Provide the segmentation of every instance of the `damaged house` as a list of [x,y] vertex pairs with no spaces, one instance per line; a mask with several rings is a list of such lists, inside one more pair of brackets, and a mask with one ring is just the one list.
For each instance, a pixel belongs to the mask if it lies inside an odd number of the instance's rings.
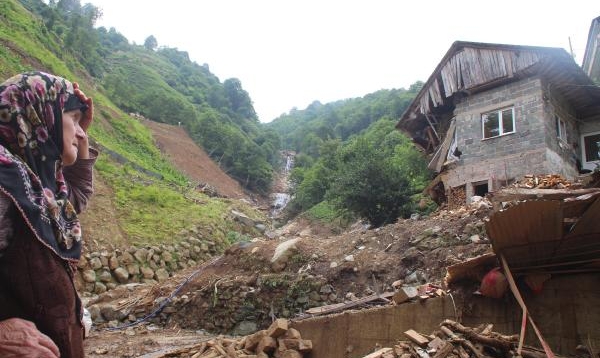
[[528,174],[559,174],[571,180],[583,172],[594,170],[600,163],[600,90],[564,49],[557,48],[480,43],[457,41],[450,48],[399,121],[396,127],[409,135],[417,145],[430,156],[429,168],[436,172],[437,176],[428,189],[429,194],[438,202],[444,201],[449,193],[468,198],[499,189]]

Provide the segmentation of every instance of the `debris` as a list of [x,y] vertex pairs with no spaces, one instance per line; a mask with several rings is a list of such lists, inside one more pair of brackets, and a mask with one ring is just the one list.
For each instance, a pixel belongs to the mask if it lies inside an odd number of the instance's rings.
[[[505,335],[492,331],[493,324],[484,325],[480,330],[464,326],[457,322],[447,319],[440,324],[440,329],[435,331],[431,336],[436,338],[429,340],[427,336],[411,329],[403,333],[409,340],[401,340],[393,347],[377,347],[376,351],[365,356],[362,358],[424,358],[428,357],[437,358],[444,358],[452,355],[466,358],[473,357],[488,357],[488,352],[492,351],[496,352],[494,356],[511,357],[518,357],[516,350],[519,340],[519,335]],[[523,358],[544,358],[544,352],[530,346],[524,346],[521,353]],[[555,355],[555,357],[560,358],[562,356]]]
[[312,341],[301,338],[300,333],[296,330],[288,327],[288,322],[284,319],[278,319],[266,330],[262,330],[248,336],[237,339],[227,338],[220,336],[216,338],[166,352],[159,356],[155,356],[155,358],[162,358],[180,356],[200,358],[227,358],[250,357],[262,357],[266,358],[273,357],[301,358],[312,351]]

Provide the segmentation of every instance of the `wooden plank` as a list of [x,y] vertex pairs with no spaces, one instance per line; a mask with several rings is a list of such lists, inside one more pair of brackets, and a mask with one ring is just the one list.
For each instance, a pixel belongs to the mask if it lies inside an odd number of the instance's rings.
[[385,293],[368,296],[350,302],[340,303],[311,308],[305,311],[305,313],[313,315],[320,315],[327,314],[339,311],[357,306],[374,301],[384,298],[384,299],[388,299],[394,295],[394,292],[385,292]]
[[600,233],[599,225],[600,221],[600,195],[595,201],[580,218],[569,235],[571,237],[583,235],[587,235],[596,234]]
[[411,329],[404,332],[404,335],[408,337],[411,341],[422,347],[426,346],[429,342],[429,339],[412,329]]
[[517,200],[541,199],[552,200],[558,200],[592,193],[596,193],[600,194],[600,188],[576,189],[538,189],[516,188],[509,188],[490,193],[490,200],[493,201],[505,202]]
[[451,122],[443,142],[441,146],[441,149],[437,164],[436,163],[435,171],[439,173],[441,170],[446,160],[449,148],[454,138],[454,134],[456,126],[456,122],[454,118]]

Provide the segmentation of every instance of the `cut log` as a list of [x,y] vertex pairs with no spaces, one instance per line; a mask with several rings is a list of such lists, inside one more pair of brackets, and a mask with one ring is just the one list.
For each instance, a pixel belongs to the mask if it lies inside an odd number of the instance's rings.
[[267,330],[267,335],[274,338],[277,338],[283,335],[287,332],[288,328],[288,320],[283,318],[280,318],[275,320]]
[[267,331],[265,330],[261,330],[247,337],[245,342],[244,349],[251,351],[255,351],[254,350],[262,338],[267,335]]
[[287,349],[293,349],[299,351],[303,353],[310,352],[312,349],[312,341],[308,340],[300,339],[280,339],[279,342],[280,342],[280,346],[282,345]]
[[277,344],[276,339],[270,336],[264,336],[260,341],[257,346],[255,351],[258,353],[259,352],[271,353],[277,348]]

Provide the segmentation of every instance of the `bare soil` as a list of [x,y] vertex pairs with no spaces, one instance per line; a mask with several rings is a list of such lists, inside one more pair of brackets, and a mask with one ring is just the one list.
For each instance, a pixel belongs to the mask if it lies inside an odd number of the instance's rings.
[[149,128],[150,128],[156,141],[158,147],[171,161],[177,168],[198,184],[208,184],[217,189],[218,193],[227,197],[237,199],[248,198],[239,183],[227,175],[207,154],[202,148],[198,147],[185,131],[182,127],[146,120],[141,122]]

